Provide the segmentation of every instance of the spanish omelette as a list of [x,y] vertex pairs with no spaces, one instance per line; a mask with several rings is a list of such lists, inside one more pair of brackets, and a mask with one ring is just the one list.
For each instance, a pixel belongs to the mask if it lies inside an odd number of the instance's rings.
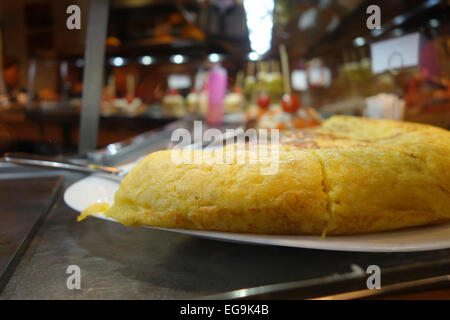
[[[114,204],[110,207],[105,204],[95,204],[81,213],[79,220],[100,212],[126,225],[145,225],[169,228],[179,228],[267,234],[297,234],[338,235],[374,232],[450,221],[450,131],[433,126],[389,120],[380,120],[346,116],[333,116],[318,127],[284,133],[280,141],[278,171],[271,175],[262,175],[260,171],[262,163],[244,163],[218,164],[213,161],[203,161],[198,164],[176,164],[172,159],[170,150],[156,152],[147,156],[126,176],[115,195]],[[214,152],[206,152],[206,157],[214,157]],[[203,151],[195,150],[192,154]]]

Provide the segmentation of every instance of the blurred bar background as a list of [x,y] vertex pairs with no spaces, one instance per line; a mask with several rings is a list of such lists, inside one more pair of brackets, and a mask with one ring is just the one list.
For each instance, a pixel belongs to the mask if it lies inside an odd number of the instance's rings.
[[[317,124],[314,115],[352,114],[428,123],[446,128],[450,128],[450,69],[449,6],[447,1],[431,0],[404,0],[382,1],[342,0],[301,1],[285,0],[169,0],[112,0],[108,3],[106,39],[101,45],[104,49],[104,65],[95,65],[96,70],[86,70],[86,49],[90,0],[16,0],[0,1],[0,154],[12,151],[28,152],[46,155],[69,155],[121,141],[180,119],[191,120],[205,118],[209,111],[209,72],[215,67],[224,68],[227,76],[223,123],[237,123],[258,127],[301,128]],[[93,139],[86,148],[79,144],[83,90],[95,92],[88,82],[92,76],[101,80],[98,133],[86,132]],[[380,71],[380,43],[387,40],[407,41],[404,50],[416,51],[417,60],[406,64],[402,52],[389,57],[390,68]],[[66,8],[73,4],[79,5],[81,14],[81,30],[69,30],[66,26]],[[365,25],[369,15],[366,11],[369,4],[381,7],[381,29],[371,30]],[[300,110],[287,111],[282,98],[286,90],[282,80],[290,82],[292,93],[299,101]],[[284,45],[288,56],[289,68],[287,77],[282,76],[279,45]],[[88,28],[98,31],[99,26],[94,24]],[[387,42],[388,48],[400,45]],[[93,119],[86,110],[85,119]],[[412,36],[419,40],[407,40]],[[91,122],[91,130],[97,131]]]

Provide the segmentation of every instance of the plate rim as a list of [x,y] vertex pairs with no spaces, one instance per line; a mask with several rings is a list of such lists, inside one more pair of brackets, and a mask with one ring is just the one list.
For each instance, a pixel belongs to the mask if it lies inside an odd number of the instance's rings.
[[[142,225],[143,228],[170,232],[213,240],[230,242],[253,245],[265,245],[320,250],[347,252],[389,253],[400,252],[417,252],[450,249],[450,239],[439,242],[426,242],[419,247],[408,244],[403,245],[379,244],[360,246],[351,243],[341,244],[334,243],[330,241],[320,242],[326,239],[344,239],[350,237],[372,236],[376,233],[338,236],[328,236],[324,238],[322,236],[306,235],[277,235],[237,233],[218,231],[188,229],[166,228]],[[76,212],[80,212],[80,209],[73,205],[72,201],[68,199],[74,187],[78,184],[86,183],[86,180],[94,177],[101,181],[105,181],[120,186],[117,181],[108,180],[100,176],[90,175],[71,184],[65,189],[63,197],[65,204]],[[450,222],[443,224],[420,226],[396,230],[384,231],[376,234],[397,233],[405,232],[420,228],[440,228],[446,225],[450,229]],[[120,223],[113,219],[99,215],[92,217],[116,223]],[[286,239],[286,237],[302,237],[303,239]],[[266,239],[257,238],[260,236],[269,237]],[[285,239],[278,238],[283,236]],[[307,242],[312,241],[312,243]]]

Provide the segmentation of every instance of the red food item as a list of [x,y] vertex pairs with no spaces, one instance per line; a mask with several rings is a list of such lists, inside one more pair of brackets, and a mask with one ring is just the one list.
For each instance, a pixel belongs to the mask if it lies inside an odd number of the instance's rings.
[[235,87],[233,90],[233,93],[236,93],[241,94],[242,92],[242,91],[239,87]]
[[267,110],[269,108],[271,101],[270,96],[266,94],[262,94],[258,96],[257,101],[258,106],[262,109]]
[[286,130],[287,128],[285,124],[283,123],[278,123],[278,126],[277,124],[276,129],[281,130]]
[[292,119],[292,123],[293,127],[297,129],[301,129],[309,126],[309,121],[300,117],[294,117],[296,118]]
[[169,89],[168,92],[169,95],[178,95],[179,93],[180,92],[176,89]]
[[306,119],[299,117],[294,117],[296,118],[292,119],[292,124],[294,128],[299,129],[305,128],[308,127],[313,127],[321,124],[320,123],[320,122],[314,119]]
[[290,94],[287,94],[283,95],[281,103],[283,111],[287,112],[288,113],[293,113],[297,112],[300,107],[299,101],[297,97],[298,96],[292,95],[294,94],[288,95]]
[[133,95],[127,95],[126,98],[127,102],[130,103],[135,99],[135,96]]
[[315,119],[311,119],[310,122],[310,126],[318,126],[322,123],[321,122]]

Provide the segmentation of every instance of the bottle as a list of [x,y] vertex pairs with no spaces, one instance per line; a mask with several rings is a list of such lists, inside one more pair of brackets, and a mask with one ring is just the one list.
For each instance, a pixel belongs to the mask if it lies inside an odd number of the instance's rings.
[[212,125],[220,125],[223,121],[224,105],[224,101],[227,88],[227,71],[223,67],[218,64],[216,64],[212,69],[209,74],[208,89],[209,87],[208,103],[207,122]]

